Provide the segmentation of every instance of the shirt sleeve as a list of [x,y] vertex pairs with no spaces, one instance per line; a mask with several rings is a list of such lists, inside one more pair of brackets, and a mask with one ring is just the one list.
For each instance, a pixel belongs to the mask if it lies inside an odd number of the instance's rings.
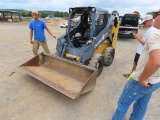
[[[157,30],[156,32],[150,34],[147,39],[147,44],[149,48],[149,52],[151,52],[151,51],[156,49],[160,49],[160,31]],[[158,31],[158,32],[157,33],[157,31]]]
[[30,22],[29,29],[33,30],[33,27],[32,22]]
[[142,39],[145,41],[146,41],[147,37],[147,32],[143,35]]
[[47,26],[45,22],[43,21],[42,20],[43,24],[43,27],[46,28],[47,28]]

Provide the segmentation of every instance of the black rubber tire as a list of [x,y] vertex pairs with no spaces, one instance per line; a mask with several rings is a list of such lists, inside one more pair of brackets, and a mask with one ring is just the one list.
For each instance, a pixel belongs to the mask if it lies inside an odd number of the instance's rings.
[[99,71],[98,72],[97,76],[99,76],[102,72],[104,64],[104,57],[100,54],[96,54],[94,55],[93,55],[89,62],[88,66],[95,68]]
[[104,52],[103,57],[104,55],[104,63],[106,66],[110,66],[112,63],[114,59],[115,51],[116,50],[112,47],[107,47]]

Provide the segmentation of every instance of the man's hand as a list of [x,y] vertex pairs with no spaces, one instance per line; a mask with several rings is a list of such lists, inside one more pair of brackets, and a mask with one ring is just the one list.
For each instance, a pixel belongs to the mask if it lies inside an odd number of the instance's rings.
[[92,43],[92,40],[88,40],[87,43],[88,45]]
[[30,40],[30,43],[33,44],[33,42],[34,41]]
[[140,85],[145,87],[150,86],[148,85],[149,81],[150,80],[143,80],[139,79],[139,81],[138,81]]
[[146,87],[150,85],[148,85],[149,81],[147,76],[147,78],[144,78],[143,72],[139,77],[138,81],[140,85]]
[[52,37],[56,39],[56,36],[53,35]]
[[140,37],[139,34],[138,34],[134,31],[132,32],[135,39],[136,39]]
[[132,31],[133,35],[138,33],[137,32],[137,31],[134,30]]

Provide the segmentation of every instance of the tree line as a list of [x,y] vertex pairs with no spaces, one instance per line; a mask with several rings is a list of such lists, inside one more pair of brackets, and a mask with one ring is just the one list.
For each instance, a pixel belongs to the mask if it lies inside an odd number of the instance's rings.
[[[63,17],[68,17],[69,13],[67,12],[53,11],[45,10],[43,11],[39,11],[39,16],[42,18],[50,17],[48,18],[56,17],[60,17],[65,18]],[[22,17],[31,17],[31,11],[24,10],[20,9],[2,9],[0,10],[5,10],[16,11],[20,12]],[[148,12],[145,14],[149,14],[153,15],[153,12]],[[141,14],[137,11],[132,12],[135,13],[136,13],[140,15]],[[118,11],[116,10],[111,11],[113,12],[117,12],[118,14]]]
[[[39,11],[39,16],[42,18],[50,17],[48,18],[57,17],[64,17],[62,18],[67,17],[68,17],[68,12],[52,11]],[[20,12],[22,17],[31,17],[31,11],[24,10]]]

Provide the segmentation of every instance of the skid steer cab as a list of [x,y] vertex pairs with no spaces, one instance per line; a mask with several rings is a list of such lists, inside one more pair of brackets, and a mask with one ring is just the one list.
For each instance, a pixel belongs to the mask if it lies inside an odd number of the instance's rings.
[[98,75],[100,75],[103,69],[103,66],[106,65],[108,66],[111,65],[114,58],[117,39],[117,36],[119,27],[118,14],[111,14],[106,10],[94,7],[77,7],[73,8],[69,8],[68,29],[67,27],[66,33],[59,38],[58,37],[56,48],[57,52],[56,53],[59,57],[63,58],[83,64],[97,69],[98,71]]

